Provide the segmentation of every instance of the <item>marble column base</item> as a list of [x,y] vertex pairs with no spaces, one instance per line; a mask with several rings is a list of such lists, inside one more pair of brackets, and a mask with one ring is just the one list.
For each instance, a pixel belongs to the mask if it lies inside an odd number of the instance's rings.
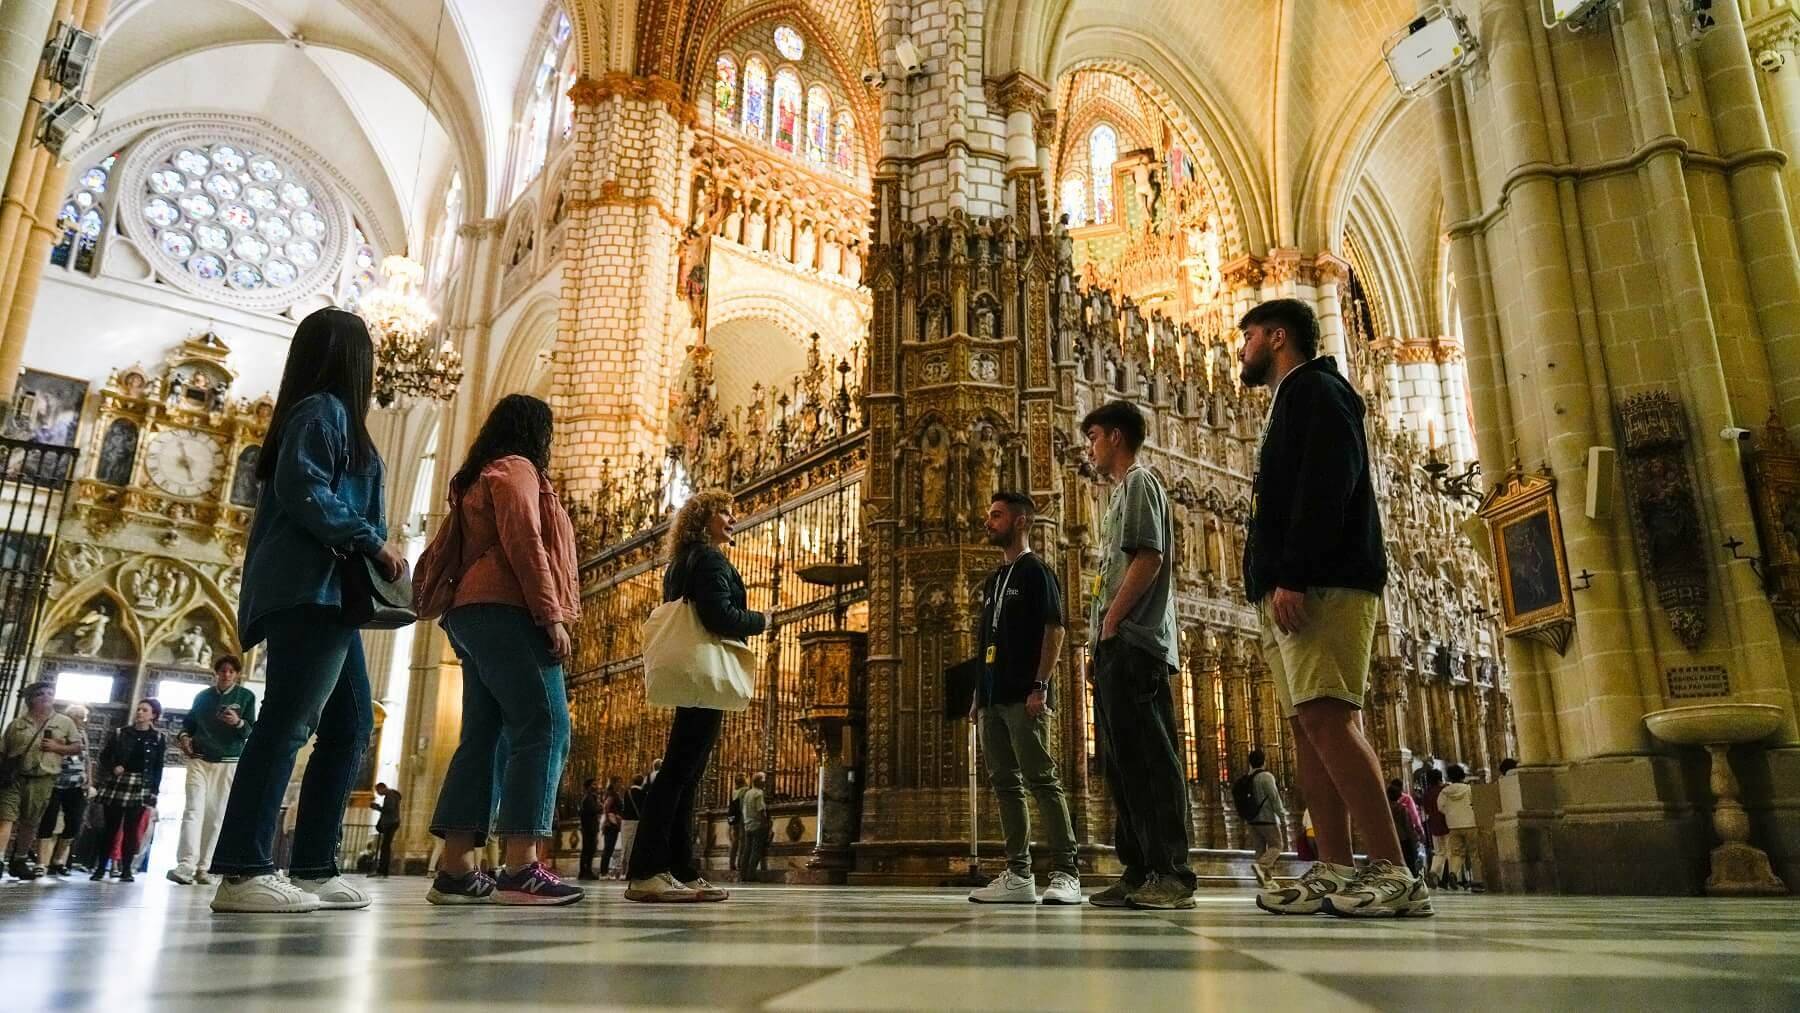
[[1501,809],[1495,824],[1501,889],[1514,892],[1593,894],[1694,895],[1701,893],[1708,873],[1708,850],[1713,842],[1705,797],[1695,798],[1681,760],[1663,755],[1595,758],[1563,766],[1521,768],[1501,782]]
[[1745,843],[1729,842],[1712,849],[1710,860],[1712,871],[1705,884],[1705,892],[1711,896],[1786,896],[1789,892],[1785,884],[1774,876],[1768,855],[1759,849]]

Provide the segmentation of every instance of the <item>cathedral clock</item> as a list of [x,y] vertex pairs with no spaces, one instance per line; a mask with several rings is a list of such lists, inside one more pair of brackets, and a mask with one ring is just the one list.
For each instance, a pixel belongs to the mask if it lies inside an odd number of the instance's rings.
[[184,499],[196,499],[212,491],[218,480],[222,452],[213,435],[194,429],[173,429],[157,433],[149,442],[146,451],[146,470],[152,485],[171,496]]

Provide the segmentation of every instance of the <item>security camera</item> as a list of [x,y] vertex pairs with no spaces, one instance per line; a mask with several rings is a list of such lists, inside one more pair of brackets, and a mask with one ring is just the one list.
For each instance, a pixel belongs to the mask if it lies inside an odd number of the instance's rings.
[[925,72],[921,56],[916,46],[909,37],[902,37],[895,43],[894,54],[895,61],[909,79]]
[[1785,64],[1785,55],[1777,50],[1767,49],[1755,53],[1755,61],[1758,67],[1767,72],[1774,72],[1780,70]]
[[1752,434],[1749,429],[1739,427],[1727,426],[1720,431],[1719,435],[1722,440],[1729,442],[1749,439]]
[[864,85],[871,88],[882,88],[886,82],[886,78],[882,71],[874,67],[865,67],[861,74],[861,80]]

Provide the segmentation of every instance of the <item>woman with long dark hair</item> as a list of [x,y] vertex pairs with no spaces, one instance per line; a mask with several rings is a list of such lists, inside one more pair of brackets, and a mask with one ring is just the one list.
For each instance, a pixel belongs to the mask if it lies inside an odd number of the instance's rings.
[[[263,706],[240,758],[210,871],[224,877],[211,905],[216,912],[284,913],[367,907],[369,896],[339,876],[337,857],[344,809],[374,726],[371,693],[358,628],[345,618],[341,566],[370,558],[392,580],[405,570],[405,561],[386,541],[382,466],[366,425],[373,380],[373,344],[362,318],[334,308],[315,311],[299,324],[291,344],[257,475],[263,489],[248,539],[238,614],[240,640],[246,649],[267,640],[267,687]],[[299,795],[289,879],[276,874],[273,850],[283,799],[299,748],[316,736]]]
[[[442,782],[430,830],[446,842],[428,900],[437,904],[561,905],[580,901],[584,891],[562,881],[539,860],[538,842],[552,835],[556,792],[568,751],[570,730],[563,665],[571,650],[567,626],[580,616],[573,528],[548,474],[553,428],[551,409],[540,399],[514,393],[496,404],[450,484],[450,506],[460,527],[460,537],[444,536],[443,576],[454,581],[455,595],[443,622],[463,672],[462,735]],[[503,840],[503,867],[491,878],[480,870],[474,858],[492,832]]]
[[106,876],[113,837],[121,836],[120,858],[117,870],[119,882],[134,882],[134,862],[139,849],[144,809],[155,807],[163,774],[164,758],[168,743],[155,725],[164,711],[159,701],[148,697],[135,705],[132,722],[115,730],[107,739],[97,767],[101,772],[96,798],[102,805],[105,816],[100,856],[96,859],[90,879],[98,882]]
[[[695,803],[701,777],[721,731],[724,712],[713,708],[677,707],[659,774],[651,781],[627,865],[627,900],[651,902],[724,901],[729,895],[702,879],[693,851]],[[706,630],[721,638],[742,639],[765,632],[766,615],[747,609],[746,584],[720,548],[730,543],[734,518],[729,493],[708,490],[691,497],[671,522],[667,547],[670,560],[663,580],[663,601],[690,600]]]

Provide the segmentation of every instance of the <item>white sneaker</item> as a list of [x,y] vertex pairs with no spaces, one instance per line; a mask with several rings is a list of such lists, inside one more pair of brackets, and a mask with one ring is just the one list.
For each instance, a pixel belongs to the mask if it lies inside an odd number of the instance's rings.
[[208,872],[204,870],[197,870],[194,875],[194,882],[203,885],[210,885],[215,881],[213,876]]
[[630,881],[624,893],[625,900],[655,903],[689,903],[701,901],[700,894],[675,880],[668,872],[647,879]]
[[1322,899],[1323,910],[1344,917],[1428,917],[1434,914],[1430,890],[1422,878],[1414,876],[1406,869],[1384,861],[1377,861],[1370,864],[1355,880]]
[[1286,915],[1292,914],[1309,915],[1324,912],[1326,898],[1355,883],[1358,875],[1354,868],[1316,862],[1296,882],[1286,887],[1275,885],[1258,893],[1256,897],[1256,906],[1271,913]]
[[213,911],[224,913],[304,913],[317,910],[321,903],[319,897],[300,889],[278,874],[265,874],[251,877],[224,877],[210,905]]
[[971,892],[968,899],[975,903],[1006,903],[1033,904],[1038,903],[1034,879],[1020,876],[1009,869],[988,884]]
[[328,879],[301,879],[294,882],[298,888],[318,898],[320,910],[354,910],[368,907],[371,902],[370,896],[340,876],[335,876]]
[[178,866],[167,871],[165,875],[169,881],[183,885],[192,885],[197,881],[194,872],[183,866]]
[[1080,883],[1077,878],[1066,873],[1056,872],[1051,875],[1049,884],[1041,896],[1041,902],[1046,905],[1082,905],[1083,899]]

